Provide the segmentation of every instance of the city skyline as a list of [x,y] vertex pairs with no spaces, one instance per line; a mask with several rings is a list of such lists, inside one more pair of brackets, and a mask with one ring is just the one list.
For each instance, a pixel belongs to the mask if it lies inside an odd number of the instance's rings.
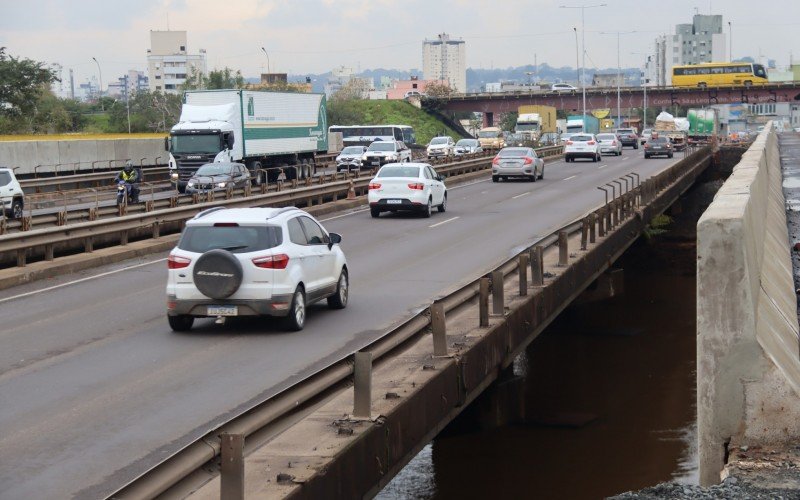
[[[267,60],[272,71],[294,74],[322,74],[341,64],[359,71],[370,68],[409,70],[422,67],[420,49],[424,40],[445,32],[468,43],[466,67],[476,69],[517,67],[536,62],[556,67],[576,66],[575,30],[581,27],[580,9],[558,8],[582,3],[506,1],[502,9],[489,7],[477,0],[453,0],[433,4],[407,0],[401,9],[387,0],[303,0],[287,4],[273,0],[239,0],[222,8],[208,0],[145,0],[136,3],[136,13],[114,15],[133,3],[90,0],[78,4],[55,0],[33,0],[25,4],[6,4],[0,24],[0,43],[11,55],[73,68],[77,82],[97,75],[96,57],[108,82],[131,69],[146,69],[150,30],[187,30],[189,51],[207,50],[209,70],[229,67],[250,78],[266,71]],[[751,2],[733,1],[721,6],[703,2],[677,0],[653,16],[641,16],[641,1],[607,1],[607,6],[586,10],[586,66],[604,68],[617,66],[616,42],[600,33],[624,29],[637,31],[627,36],[620,55],[623,67],[642,67],[647,53],[653,53],[656,36],[673,34],[676,24],[691,23],[694,13],[723,15],[723,33],[732,32],[733,57],[750,56],[776,60],[779,66],[789,65],[790,53],[800,54],[800,40],[791,35],[800,23],[782,21],[800,19],[800,3],[789,0],[774,0],[770,8],[753,11]],[[120,9],[108,9],[112,3]],[[31,10],[42,15],[31,16]]]

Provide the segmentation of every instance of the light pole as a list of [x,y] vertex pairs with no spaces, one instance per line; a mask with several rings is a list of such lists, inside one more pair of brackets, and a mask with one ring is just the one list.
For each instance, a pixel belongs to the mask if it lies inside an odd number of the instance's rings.
[[730,62],[733,62],[732,47],[732,25],[731,21],[728,22],[729,30],[729,57]]
[[560,5],[559,8],[581,9],[582,33],[582,60],[580,78],[581,81],[583,110],[583,124],[582,131],[585,132],[586,122],[586,99],[584,71],[585,71],[585,57],[586,53],[585,48],[585,9],[599,7],[604,7],[608,4],[602,4],[571,6]]
[[621,107],[620,103],[621,99],[620,94],[621,67],[620,54],[620,35],[627,34],[631,34],[636,32],[634,31],[621,32],[617,31],[618,32],[601,32],[601,34],[606,35],[616,35],[617,39],[618,72],[617,75],[617,117],[621,120]]
[[580,74],[581,68],[580,69],[579,50],[579,45],[578,41],[577,28],[575,27],[572,29],[574,30],[576,46],[576,77],[578,82],[580,82],[581,78]]
[[129,75],[125,75],[125,91],[126,109],[127,115],[128,131],[129,135],[131,133],[130,110],[130,102],[129,104],[130,96],[130,90]]
[[270,69],[269,56],[267,52],[264,47],[261,47],[262,52],[263,51],[267,58],[267,74],[270,74]]
[[644,96],[643,97],[643,121],[642,130],[647,129],[647,89],[648,77],[647,79],[648,64],[650,61],[650,55],[643,53],[635,52],[631,52],[632,55],[642,55],[646,56],[645,65],[643,76],[643,82],[642,84]]
[[102,99],[103,90],[102,78],[102,74],[101,69],[99,63],[95,57],[91,57],[97,65],[98,68],[100,85],[99,92],[99,98],[101,105],[101,111],[104,111],[104,105]]

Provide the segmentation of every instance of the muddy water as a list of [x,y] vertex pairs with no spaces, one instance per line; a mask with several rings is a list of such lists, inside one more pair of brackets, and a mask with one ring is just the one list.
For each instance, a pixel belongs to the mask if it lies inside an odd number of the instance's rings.
[[695,224],[721,182],[713,182],[694,189],[676,213],[667,233],[638,241],[615,265],[624,270],[624,292],[614,298],[571,306],[516,360],[512,374],[522,378],[520,392],[525,402],[525,418],[512,424],[488,429],[469,416],[470,409],[429,445],[382,491],[378,498],[423,498],[427,499],[488,498],[596,499],[670,480],[696,484],[695,415]]

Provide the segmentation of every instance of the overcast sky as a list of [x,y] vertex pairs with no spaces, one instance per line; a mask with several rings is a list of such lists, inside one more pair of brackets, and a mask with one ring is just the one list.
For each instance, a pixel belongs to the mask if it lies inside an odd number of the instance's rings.
[[[474,68],[502,68],[539,62],[555,66],[576,66],[575,26],[581,31],[581,10],[558,7],[604,3],[600,1],[489,0],[243,0],[0,0],[0,43],[12,55],[48,62],[56,62],[75,71],[77,82],[96,74],[95,56],[101,64],[104,82],[115,79],[128,69],[145,70],[150,30],[188,30],[188,49],[191,54],[206,48],[209,69],[228,67],[241,70],[247,78],[266,70],[267,59],[260,47],[266,47],[272,70],[294,74],[323,73],[339,65],[362,69],[421,69],[421,41],[443,32],[466,41],[467,66]],[[646,53],[652,53],[656,36],[674,33],[675,23],[691,23],[694,12],[723,15],[724,32],[732,21],[734,58],[748,55],[777,60],[778,65],[788,65],[791,52],[800,60],[800,0],[605,0],[607,6],[585,9],[587,66],[613,67],[617,65],[616,35],[605,35],[601,32],[636,31],[620,36],[622,67],[642,66]]]

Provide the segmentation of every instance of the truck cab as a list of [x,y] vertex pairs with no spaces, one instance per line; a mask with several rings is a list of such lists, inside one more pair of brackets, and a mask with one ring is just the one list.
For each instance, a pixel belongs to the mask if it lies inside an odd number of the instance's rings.
[[536,141],[541,135],[541,116],[537,113],[524,113],[518,115],[517,123],[515,129],[515,133],[520,134],[527,140],[532,141]]
[[200,166],[211,162],[234,162],[233,148],[235,143],[235,136],[231,124],[217,121],[208,121],[203,128],[197,123],[191,122],[178,124],[173,127],[168,138],[165,138],[165,149],[170,152],[169,169],[171,181],[175,183],[179,192],[185,192],[186,184]]

